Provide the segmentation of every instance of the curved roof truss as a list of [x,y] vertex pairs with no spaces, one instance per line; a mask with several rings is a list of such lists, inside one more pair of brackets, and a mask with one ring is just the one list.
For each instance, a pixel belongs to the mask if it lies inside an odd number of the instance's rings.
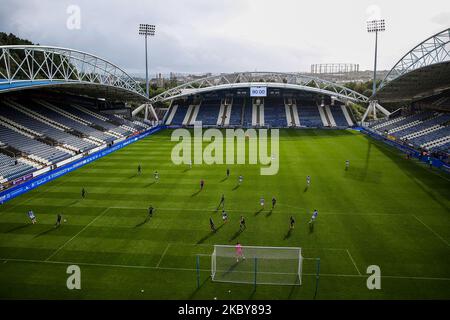
[[379,90],[385,86],[385,85],[399,77],[414,70],[435,64],[450,61],[450,28],[447,28],[423,41],[407,53],[399,60],[382,81],[379,86]]
[[365,96],[338,84],[317,78],[295,73],[267,72],[243,72],[237,73],[223,74],[204,78],[189,82],[168,90],[150,99],[151,104],[164,101],[171,100],[181,97],[216,90],[255,86],[263,86],[294,89],[301,90],[335,96],[338,98],[355,102],[368,103],[369,99]]
[[106,60],[91,54],[84,52],[66,48],[31,45],[13,45],[9,46],[0,46],[0,92],[18,90],[28,88],[67,85],[90,85],[116,89],[124,91],[140,100],[147,100],[145,93],[138,83],[129,75],[117,66]]

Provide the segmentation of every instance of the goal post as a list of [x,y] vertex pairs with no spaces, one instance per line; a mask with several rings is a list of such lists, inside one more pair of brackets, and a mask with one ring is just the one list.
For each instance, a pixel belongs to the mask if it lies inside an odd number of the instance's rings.
[[238,254],[235,246],[229,245],[215,245],[214,250],[211,256],[211,277],[212,281],[238,283],[280,285],[302,285],[302,268],[303,260],[301,247],[274,247],[252,246],[242,246],[242,254]]

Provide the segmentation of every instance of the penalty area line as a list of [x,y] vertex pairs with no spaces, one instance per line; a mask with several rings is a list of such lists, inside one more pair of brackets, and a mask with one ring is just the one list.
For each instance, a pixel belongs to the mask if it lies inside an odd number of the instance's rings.
[[168,243],[160,258],[160,259],[157,264],[156,267],[156,268],[160,268],[159,267],[170,246],[170,243]]
[[357,271],[360,276],[362,275],[357,266],[351,254],[350,253],[350,252],[347,248],[346,251],[349,257]]

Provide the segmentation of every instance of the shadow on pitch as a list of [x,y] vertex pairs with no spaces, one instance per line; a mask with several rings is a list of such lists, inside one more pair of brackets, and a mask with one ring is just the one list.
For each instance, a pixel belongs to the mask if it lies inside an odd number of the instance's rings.
[[[439,198],[448,198],[448,188],[442,188],[436,187],[436,178],[429,170],[424,168],[426,167],[418,165],[421,163],[406,161],[398,155],[399,151],[387,145],[380,141],[374,141],[371,137],[366,137],[370,144],[373,141],[373,146],[379,151],[383,152],[383,154],[391,159],[398,167],[406,175],[425,193],[444,209],[448,211],[448,205]],[[349,171],[353,171],[351,167]]]
[[156,183],[156,181],[154,181],[145,185],[143,186],[145,187],[149,187]]
[[272,215],[273,211],[273,209],[270,209],[272,210],[268,211],[268,213],[266,213],[265,217],[270,217]]
[[205,236],[198,241],[197,240],[197,244],[201,244],[205,242],[205,241],[211,237],[225,225],[223,224],[221,224],[217,229],[216,227],[215,231],[211,231]]
[[236,262],[229,267],[227,271],[223,273],[223,276],[225,276],[234,271],[235,269],[239,264],[239,262]]
[[202,190],[203,189],[199,189],[199,190],[195,192],[190,196],[192,197],[197,196]]
[[[151,217],[147,216],[145,220],[135,225],[135,229],[136,228],[140,227],[144,225],[151,220]],[[154,212],[156,211],[155,209]]]
[[56,230],[58,228],[53,227],[51,228],[46,230],[35,235],[34,238],[37,238],[45,235],[51,232]]
[[229,177],[224,177],[221,181],[220,179],[220,183],[225,182],[228,178]]
[[[299,286],[300,285],[292,285],[287,299],[290,300],[291,300],[294,295],[296,292]],[[298,283],[298,280],[297,281]]]
[[292,234],[292,229],[290,228],[284,237],[284,240],[286,240],[290,238]]
[[191,294],[188,299],[191,300],[195,297],[195,296],[205,284],[210,278],[210,276],[208,276],[204,281],[200,283],[200,286],[195,289]]
[[233,191],[237,190],[240,186],[238,183],[232,190]]
[[33,224],[23,224],[25,225],[20,225],[11,229],[6,232],[7,233],[13,232],[18,230],[23,229],[32,225]]
[[254,213],[254,216],[256,216],[260,214],[262,212],[264,208],[262,206],[262,208]]
[[248,300],[253,300],[254,296],[256,293],[256,287],[254,287],[252,291],[251,292],[251,293],[248,298]]
[[229,242],[236,240],[235,239],[239,237],[239,236],[243,231],[244,230],[240,229],[229,239]]

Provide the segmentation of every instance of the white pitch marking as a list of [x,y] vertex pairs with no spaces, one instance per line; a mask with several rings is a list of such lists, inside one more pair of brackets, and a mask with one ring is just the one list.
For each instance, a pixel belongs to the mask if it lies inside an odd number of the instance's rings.
[[362,275],[357,266],[352,256],[351,255],[349,250],[347,248],[346,250],[347,252],[349,257],[351,260],[357,271],[360,276]]
[[157,264],[156,267],[156,268],[160,268],[159,267],[165,255],[169,248],[170,244],[171,243],[168,243],[163,253],[160,258],[160,259]]
[[[176,271],[195,271],[198,269],[190,268],[159,267],[146,266],[128,265],[102,264],[96,263],[73,262],[61,261],[30,260],[26,259],[4,258],[0,258],[0,260],[3,260],[15,262],[40,263],[49,264],[58,264],[69,265],[73,264],[89,266],[120,268],[140,269],[144,269]],[[402,279],[411,280],[423,280],[446,281],[450,281],[450,278],[436,277],[428,277],[406,276],[401,276],[381,275],[382,278]],[[365,278],[365,275],[345,274],[331,274],[321,273],[320,276],[337,277],[352,277]],[[304,273],[303,276],[318,276],[314,273]],[[211,272],[211,269],[199,269],[199,271],[204,272]]]
[[62,245],[48,257],[45,261],[47,261],[51,259],[54,256],[69,243],[85,230],[93,223],[99,218],[105,214],[109,209],[110,208],[107,208],[104,210],[95,218],[88,224],[84,227],[76,234]]
[[424,226],[429,230],[437,237],[448,246],[450,246],[450,244],[441,236],[430,227],[421,220],[415,215],[412,216],[417,220]]

